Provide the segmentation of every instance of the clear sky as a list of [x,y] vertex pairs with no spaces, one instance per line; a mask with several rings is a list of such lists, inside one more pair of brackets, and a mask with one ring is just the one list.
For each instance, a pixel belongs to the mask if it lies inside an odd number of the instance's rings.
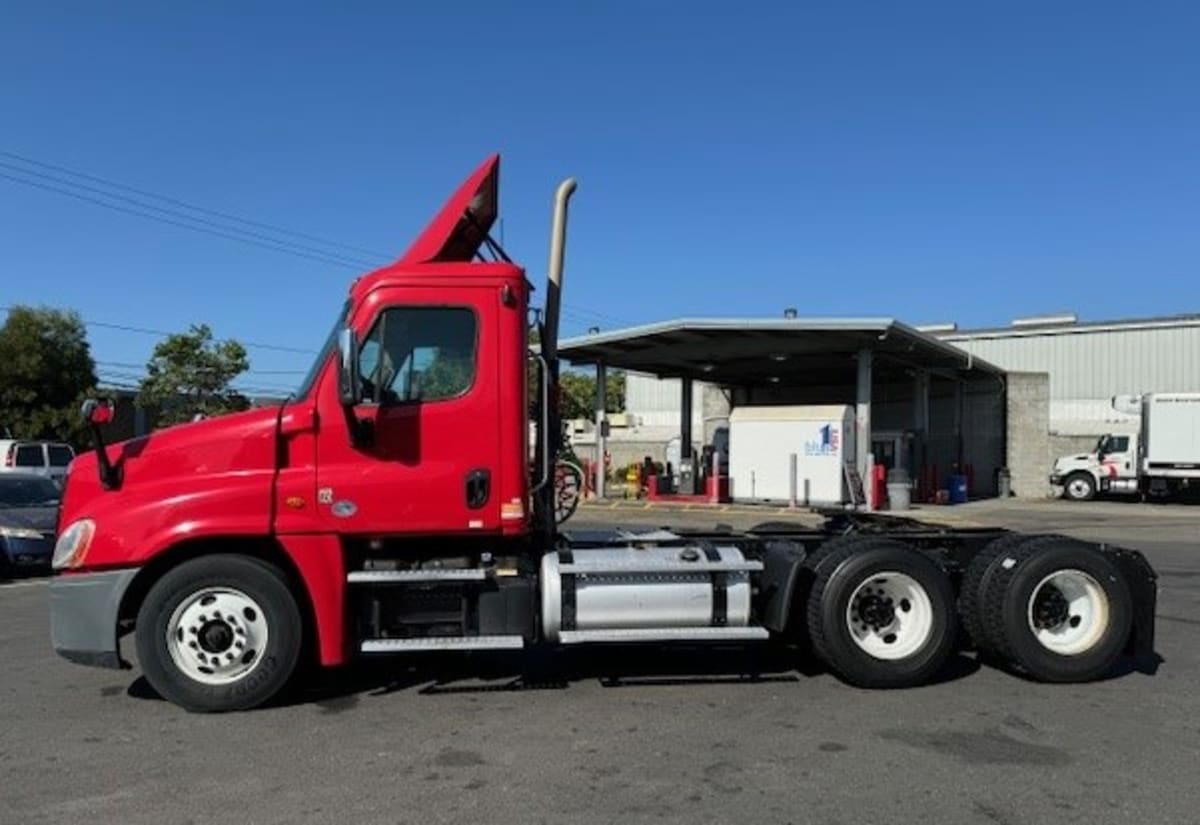
[[[730,2],[456,3],[4,3],[0,15],[0,150],[371,252],[329,247],[292,235],[283,240],[374,263],[399,254],[455,185],[491,151],[501,151],[505,244],[538,284],[544,277],[551,192],[561,176],[577,175],[565,292],[567,333],[687,315],[776,316],[787,305],[806,315],[884,315],[915,323],[951,320],[970,326],[1002,324],[1019,315],[1072,309],[1088,320],[1200,310],[1200,4],[1191,3],[783,3]],[[290,255],[154,221],[7,179],[13,177],[134,208],[78,186],[105,186],[27,163],[0,154],[0,305],[22,302],[77,308],[88,321],[169,330],[208,321],[220,335],[301,351],[251,348],[255,386],[289,385],[323,336],[356,268]],[[88,330],[103,372],[136,375],[156,338],[93,326]]]

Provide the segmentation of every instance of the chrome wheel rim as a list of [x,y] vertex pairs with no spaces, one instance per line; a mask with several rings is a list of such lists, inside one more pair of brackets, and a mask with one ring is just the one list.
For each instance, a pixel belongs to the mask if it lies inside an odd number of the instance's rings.
[[190,594],[173,611],[166,628],[166,645],[175,666],[189,678],[206,685],[228,684],[246,676],[258,666],[269,639],[269,630],[263,608],[252,598],[240,590],[226,587],[207,587]]
[[845,618],[851,639],[862,650],[875,658],[885,660],[898,660],[913,655],[929,641],[934,627],[932,602],[925,588],[911,576],[897,571],[884,571],[872,575],[859,584],[850,598]]
[[1048,650],[1063,656],[1079,655],[1089,650],[1098,643],[1109,623],[1110,607],[1107,595],[1097,580],[1086,572],[1075,569],[1063,569],[1050,574],[1041,580],[1030,595],[1026,609],[1028,627],[1040,644]]

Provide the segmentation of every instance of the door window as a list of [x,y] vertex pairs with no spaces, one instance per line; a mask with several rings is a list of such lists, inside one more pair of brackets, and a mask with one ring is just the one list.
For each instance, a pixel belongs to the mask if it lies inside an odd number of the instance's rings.
[[453,307],[393,307],[383,311],[360,348],[360,373],[364,400],[376,403],[431,402],[453,398],[465,394],[475,380],[477,323],[473,310]]
[[47,447],[50,467],[65,467],[69,465],[74,456],[72,449],[65,445],[50,445]]
[[44,467],[44,461],[42,445],[38,444],[27,444],[25,445],[20,445],[16,448],[15,463],[17,467]]
[[1129,447],[1129,436],[1113,436],[1109,435],[1102,442],[1100,452],[1108,454],[1128,452]]

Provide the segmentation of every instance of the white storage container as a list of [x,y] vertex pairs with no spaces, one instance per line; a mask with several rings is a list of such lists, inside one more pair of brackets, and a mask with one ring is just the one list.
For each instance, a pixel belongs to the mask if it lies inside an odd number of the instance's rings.
[[734,408],[729,417],[729,458],[731,493],[734,500],[788,502],[792,496],[791,466],[794,455],[796,468],[796,500],[802,504],[842,504],[848,500],[844,467],[847,462],[853,464],[855,452],[855,420],[853,407],[846,405],[822,405],[818,406],[771,406]]

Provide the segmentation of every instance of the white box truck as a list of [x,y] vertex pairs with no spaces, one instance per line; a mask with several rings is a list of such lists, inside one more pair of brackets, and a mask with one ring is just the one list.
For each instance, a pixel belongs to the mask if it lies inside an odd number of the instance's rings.
[[[798,503],[840,505],[848,500],[845,465],[855,459],[855,420],[853,407],[843,405],[820,405],[816,406],[755,406],[734,408],[729,417],[729,469],[732,499],[742,501],[790,502],[794,498]],[[795,488],[792,473],[793,461],[795,465]]]
[[1050,480],[1053,485],[1061,486],[1063,497],[1072,500],[1088,500],[1101,492],[1146,497],[1166,497],[1200,485],[1200,393],[1154,393],[1141,396],[1119,396],[1113,399],[1113,407],[1119,411],[1140,413],[1140,421],[1137,427],[1129,432],[1108,433],[1100,438],[1093,453],[1060,457],[1055,463]]

